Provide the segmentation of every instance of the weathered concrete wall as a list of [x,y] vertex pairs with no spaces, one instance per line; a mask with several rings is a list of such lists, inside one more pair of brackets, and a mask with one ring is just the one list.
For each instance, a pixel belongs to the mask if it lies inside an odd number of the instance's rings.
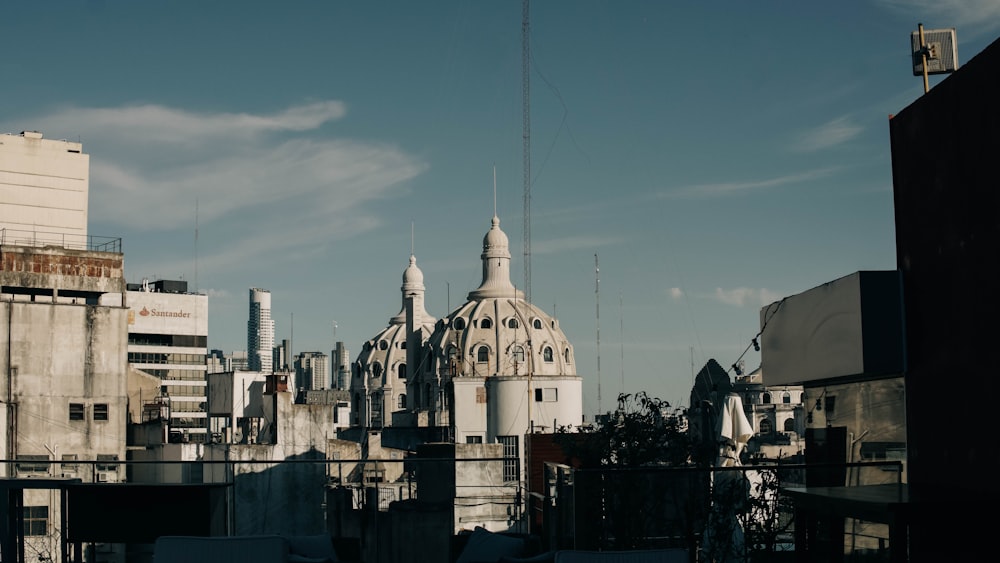
[[68,290],[103,293],[124,293],[126,284],[123,275],[124,254],[119,253],[73,250],[57,247],[3,246],[1,258],[3,266],[0,275],[0,285],[5,286],[29,288],[55,288],[61,290]]
[[[127,417],[127,398],[126,313],[124,309],[96,306],[14,301],[0,304],[0,393],[11,395],[4,400],[16,404],[14,416],[16,441],[15,451],[5,451],[9,458],[21,454],[45,455],[59,460],[64,455],[77,455],[79,460],[94,460],[97,454],[117,455],[120,460],[125,460],[125,428]],[[70,415],[71,404],[83,406],[78,419]],[[79,466],[80,476],[90,475],[91,466]],[[62,471],[57,465],[52,471]]]

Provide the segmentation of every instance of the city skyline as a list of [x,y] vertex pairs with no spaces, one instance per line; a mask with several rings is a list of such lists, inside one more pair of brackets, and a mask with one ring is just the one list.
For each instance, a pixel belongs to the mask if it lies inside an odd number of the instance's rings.
[[[387,2],[279,6],[255,1],[142,5],[110,0],[90,3],[6,4],[0,8],[0,28],[15,55],[3,59],[3,131],[39,130],[48,138],[81,142],[90,164],[90,234],[122,237],[127,281],[183,279],[209,296],[209,348],[227,352],[246,348],[248,287],[271,291],[275,342],[291,338],[294,354],[311,349],[328,353],[342,340],[352,357],[399,312],[399,288],[411,251],[425,276],[427,312],[440,319],[480,283],[480,252],[495,209],[510,240],[513,283],[524,290],[521,2]],[[622,387],[686,405],[692,375],[711,358],[728,368],[743,355],[747,371],[757,368],[760,355],[751,348],[762,305],[859,271],[896,268],[888,117],[923,94],[922,80],[910,72],[909,35],[918,28],[956,28],[961,66],[1000,34],[1000,4],[989,2],[870,0],[849,6],[770,3],[681,6],[650,2],[531,2],[531,32],[531,301],[556,318],[573,346],[584,388],[584,413],[609,410]]]

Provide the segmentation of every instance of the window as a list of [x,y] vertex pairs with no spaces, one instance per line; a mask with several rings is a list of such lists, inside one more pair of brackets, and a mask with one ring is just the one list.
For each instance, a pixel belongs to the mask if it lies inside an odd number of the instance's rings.
[[558,399],[558,388],[539,388],[535,390],[535,402],[556,402]]
[[503,445],[503,482],[515,482],[519,481],[519,455],[518,436],[498,436],[497,439],[499,443]]
[[487,346],[482,346],[478,348],[477,355],[477,362],[482,363],[487,363],[489,359],[489,350]]
[[770,393],[765,392],[762,396],[762,403],[765,404],[770,404],[771,402],[771,397]]
[[378,362],[373,362],[371,369],[373,376],[377,378],[382,376],[382,365]]
[[105,421],[109,420],[108,404],[94,404],[93,417],[94,421]]
[[24,536],[43,536],[47,535],[48,514],[48,506],[23,506],[24,530]]
[[467,436],[466,439],[466,443],[469,444],[482,444],[483,442],[483,437],[478,435],[473,435],[475,436]]
[[457,330],[463,330],[465,329],[466,325],[464,318],[459,317],[454,320],[454,328]]
[[759,426],[759,432],[762,434],[769,434],[772,432],[773,428],[771,421],[767,419],[761,419]]
[[[97,463],[95,466],[96,471],[101,472],[117,472],[118,463]],[[96,461],[101,462],[101,461],[108,462],[118,462],[118,454],[97,454]]]
[[525,360],[525,355],[523,347],[519,345],[513,347],[512,353],[515,363],[519,364],[523,364]]
[[398,397],[397,402],[397,408],[402,409],[406,408],[406,395],[401,393]]
[[791,397],[790,393],[786,392],[785,391],[782,395],[782,403],[785,404],[790,404],[791,402]]
[[62,457],[61,470],[64,472],[74,472],[78,470],[78,464],[76,463],[78,460],[78,454],[63,454]]
[[519,327],[519,324],[516,318],[512,318],[508,320],[507,324],[508,328],[515,329]]
[[553,351],[551,347],[546,346],[543,351],[543,358],[545,362],[552,362],[553,360]]
[[540,319],[534,319],[533,322],[533,327],[536,329],[542,329],[542,323]]
[[397,366],[397,375],[399,379],[407,379],[406,364],[402,363]]
[[20,454],[16,456],[17,462],[17,473],[29,475],[47,475],[49,470],[49,463],[48,465],[49,456],[42,454],[38,455],[34,454]]
[[795,432],[795,422],[794,418],[789,418],[784,421],[784,432]]
[[564,352],[564,359],[567,364],[570,363],[571,355],[570,349],[566,348]]
[[85,419],[85,406],[81,403],[69,403],[69,421],[81,421]]
[[483,318],[480,322],[480,327],[484,329],[487,329],[492,328],[492,322],[490,318]]
[[384,340],[380,340],[379,343],[379,349],[382,350],[386,350],[388,347],[388,343]]
[[835,396],[829,396],[829,395],[824,398],[824,407],[827,412],[827,416],[829,417],[833,416],[833,413],[835,409]]

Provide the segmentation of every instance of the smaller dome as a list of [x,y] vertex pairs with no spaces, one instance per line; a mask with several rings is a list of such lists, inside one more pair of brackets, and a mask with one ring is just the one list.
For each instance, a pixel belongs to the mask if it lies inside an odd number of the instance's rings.
[[402,278],[403,284],[423,284],[424,277],[422,272],[416,264],[415,256],[411,255],[409,259],[409,266],[404,271]]
[[501,247],[506,248],[509,244],[507,235],[500,229],[500,219],[495,215],[492,220],[492,226],[485,236],[483,242],[484,250],[491,248],[496,248]]

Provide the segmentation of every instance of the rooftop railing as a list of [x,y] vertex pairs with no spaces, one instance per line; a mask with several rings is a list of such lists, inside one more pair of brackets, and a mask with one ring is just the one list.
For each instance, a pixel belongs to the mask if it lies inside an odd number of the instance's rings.
[[121,237],[111,237],[66,233],[22,230],[3,228],[0,232],[0,246],[6,245],[36,247],[56,246],[67,249],[106,252],[121,253],[122,249]]

